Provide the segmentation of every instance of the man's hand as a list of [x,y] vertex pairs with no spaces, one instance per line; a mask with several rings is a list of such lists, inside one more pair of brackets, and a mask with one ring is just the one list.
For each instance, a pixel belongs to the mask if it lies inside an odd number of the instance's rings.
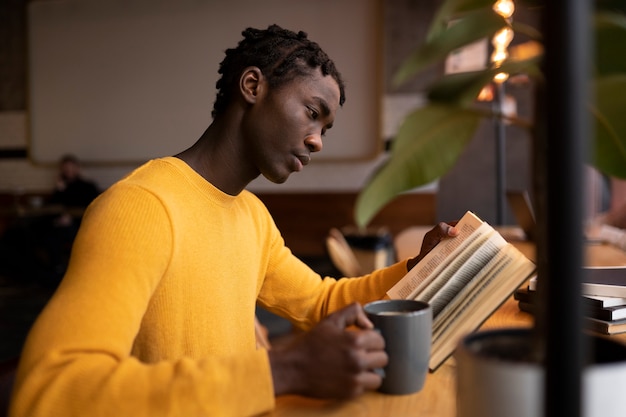
[[361,306],[355,303],[327,316],[314,328],[299,337],[292,343],[283,349],[273,349],[268,352],[272,371],[275,394],[299,394],[313,397],[342,399],[353,398],[369,390],[376,390],[383,380],[372,369],[385,367],[388,359],[384,349],[384,340],[367,318]]
[[415,265],[443,239],[456,236],[459,234],[459,230],[455,226],[457,222],[448,222],[450,223],[441,222],[428,232],[426,234],[423,239],[419,255],[407,261],[407,270],[411,270]]

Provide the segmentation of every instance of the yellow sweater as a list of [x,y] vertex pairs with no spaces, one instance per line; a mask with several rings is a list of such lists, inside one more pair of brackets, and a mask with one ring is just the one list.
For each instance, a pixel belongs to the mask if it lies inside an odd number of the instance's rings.
[[360,279],[323,279],[290,253],[265,206],[247,190],[235,197],[220,192],[179,159],[169,157],[148,162],[102,194],[88,208],[76,240],[67,274],[30,332],[21,358],[10,413],[10,417],[80,417],[238,416],[251,415],[270,410],[275,403],[267,351],[255,348],[254,322],[256,302],[306,330],[327,314],[354,301],[364,302],[380,298],[406,271],[404,262]]

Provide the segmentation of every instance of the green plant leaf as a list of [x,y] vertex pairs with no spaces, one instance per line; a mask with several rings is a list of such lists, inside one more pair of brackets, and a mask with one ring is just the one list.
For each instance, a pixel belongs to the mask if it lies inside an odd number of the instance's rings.
[[[496,72],[506,72],[513,75],[522,73],[541,82],[544,77],[538,65],[543,53],[540,43],[542,33],[531,27],[514,23],[514,30],[530,37],[530,42],[513,46],[511,57],[498,69],[491,68],[471,73],[445,75],[425,91],[431,103],[416,110],[405,119],[393,144],[390,156],[368,180],[358,197],[355,209],[355,220],[359,226],[366,226],[380,209],[399,194],[436,180],[449,171],[474,135],[480,121],[485,117],[499,117],[490,108],[479,108],[472,104],[479,90],[491,80]],[[626,179],[626,118],[623,113],[626,108],[626,18],[626,3],[622,0],[596,0],[595,27],[595,101],[589,107],[594,119],[594,138],[589,162],[607,175]],[[431,26],[426,43],[418,48],[404,63],[395,75],[394,84],[399,84],[417,74],[427,66],[444,59],[454,50],[490,36],[508,23],[490,9],[494,0],[447,0],[441,5]],[[525,3],[539,7],[544,6],[544,1],[534,0]],[[512,121],[528,127],[528,122]],[[459,17],[453,25],[448,24]]]
[[506,20],[489,8],[475,11],[472,12],[446,30],[442,32],[430,41],[425,43],[412,54],[400,67],[394,76],[393,80],[393,84],[397,86],[403,83],[420,71],[429,65],[445,59],[448,54],[457,49],[472,43],[481,39],[492,37],[497,31],[508,24]]
[[622,0],[595,0],[594,4],[597,10],[618,11],[622,13],[626,13],[626,3]]
[[431,41],[447,29],[451,18],[460,14],[479,9],[491,9],[494,2],[493,0],[447,0],[449,1],[444,1],[437,11],[429,28],[427,36],[427,42]]
[[404,192],[429,183],[439,178],[451,169],[473,136],[483,115],[475,110],[443,105],[430,105],[416,110],[407,116],[400,128],[391,150],[391,155],[376,171],[359,194],[355,209],[355,220],[358,226],[362,227],[367,225],[380,209],[400,193]]
[[492,81],[495,75],[500,72],[505,72],[512,75],[519,74],[526,74],[532,77],[538,77],[541,73],[539,67],[539,57],[522,61],[506,61],[498,68],[492,68],[480,71],[469,72],[445,75],[428,89],[427,95],[430,100],[437,101],[455,102],[459,104],[466,105],[474,101],[483,87]]
[[626,73],[626,16],[620,14],[605,12],[595,14],[594,25],[595,23],[595,60],[596,70],[599,76],[615,73]]
[[595,105],[591,109],[595,122],[595,139],[593,143],[592,162],[598,169],[608,175],[626,179],[626,117],[624,117],[624,110],[626,106],[626,74],[618,74],[597,79],[595,83],[595,92],[596,96]]
[[518,22],[514,20],[511,22],[511,26],[516,34],[522,34],[532,40],[542,40],[543,36],[541,32],[536,28],[530,25]]
[[468,104],[474,101],[483,87],[491,82],[495,74],[487,69],[482,71],[477,71],[458,73],[446,75],[440,79],[429,88],[427,94],[428,99],[432,101],[438,101],[453,102],[461,104]]

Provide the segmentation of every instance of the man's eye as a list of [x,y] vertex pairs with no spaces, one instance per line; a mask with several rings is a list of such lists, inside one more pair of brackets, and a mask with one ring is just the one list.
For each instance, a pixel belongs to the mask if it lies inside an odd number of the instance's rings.
[[314,109],[313,108],[309,108],[310,115],[313,120],[315,120],[319,117],[319,113]]

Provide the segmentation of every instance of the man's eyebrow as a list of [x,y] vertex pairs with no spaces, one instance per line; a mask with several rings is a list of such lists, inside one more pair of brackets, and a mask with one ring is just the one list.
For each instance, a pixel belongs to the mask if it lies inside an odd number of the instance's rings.
[[[319,105],[324,116],[329,116],[331,112],[328,104],[325,99],[322,98],[317,96],[312,97],[317,103]],[[334,123],[331,123],[326,126],[326,130],[332,128],[333,124]]]
[[325,99],[322,98],[317,96],[314,96],[313,98],[321,108],[323,114],[326,116],[330,115],[330,108],[328,105],[328,104]]

